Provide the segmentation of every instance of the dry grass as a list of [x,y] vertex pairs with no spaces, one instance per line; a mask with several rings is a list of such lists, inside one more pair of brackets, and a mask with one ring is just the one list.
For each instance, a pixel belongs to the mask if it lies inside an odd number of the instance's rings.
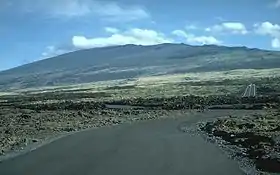
[[[244,70],[238,70],[215,72],[190,73],[182,74],[165,75],[141,77],[129,80],[121,79],[122,80],[104,81],[65,86],[46,87],[29,89],[23,89],[10,93],[0,93],[0,95],[12,95],[16,93],[21,93],[25,92],[34,93],[40,93],[58,91],[70,91],[75,93],[75,91],[92,93],[95,92],[107,92],[113,95],[110,97],[105,97],[99,100],[105,100],[109,98],[119,99],[123,98],[140,97],[165,97],[177,95],[214,95],[235,94],[239,94],[243,87],[243,86],[228,84],[226,85],[220,84],[211,85],[207,82],[216,82],[226,80],[237,80],[242,82],[244,80],[244,87],[250,79],[257,79],[267,77],[280,77],[280,69],[264,69],[262,70],[246,69]],[[205,82],[205,85],[192,85],[196,83],[202,83]]]

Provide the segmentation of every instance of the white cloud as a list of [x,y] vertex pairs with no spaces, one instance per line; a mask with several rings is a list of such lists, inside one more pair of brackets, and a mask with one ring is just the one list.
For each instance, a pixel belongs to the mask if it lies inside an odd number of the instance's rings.
[[109,33],[113,33],[114,34],[119,32],[120,31],[116,28],[109,27],[105,27],[105,31]]
[[280,25],[276,24],[272,24],[271,22],[265,22],[261,23],[258,23],[254,25],[255,31],[255,33],[259,35],[270,36],[272,38],[271,45],[272,48],[280,48],[280,30]]
[[192,36],[194,37],[187,38],[188,43],[193,44],[213,44],[218,45],[222,43],[222,42],[216,39],[215,37],[211,36]]
[[153,30],[134,28],[129,30],[124,31],[120,31],[117,33],[115,33],[108,37],[106,37],[86,38],[85,36],[73,36],[72,40],[72,44],[77,48],[82,49],[98,47],[112,46],[115,45],[135,44],[140,45],[151,45],[163,43],[169,43],[173,42],[173,40],[168,38],[162,33]]
[[254,25],[255,29],[255,32],[258,34],[265,35],[269,35],[275,37],[280,37],[280,25],[276,24],[273,24],[269,22],[263,22],[262,24],[258,23]]
[[23,0],[19,2],[22,4],[14,4],[15,7],[21,7],[25,12],[34,13],[34,12],[39,13],[43,13],[48,15],[52,17],[59,17],[57,18],[66,17],[79,17],[89,15],[95,15],[99,17],[104,20],[111,21],[129,21],[148,18],[150,17],[148,12],[142,7],[138,6],[134,6],[122,5],[111,1],[95,0],[35,0],[37,1],[31,0]]
[[181,30],[175,30],[171,32],[173,33],[172,34],[177,36],[180,37],[186,38],[191,37],[191,35],[186,33],[185,31]]
[[272,41],[271,45],[273,48],[280,49],[280,39],[276,38],[275,37]]
[[210,32],[222,34],[226,33],[237,34],[241,34],[243,35],[248,33],[248,32],[245,25],[243,23],[235,22],[226,22],[206,28],[205,31]]
[[193,34],[189,34],[182,30],[175,30],[171,33],[179,37],[185,38],[187,43],[190,44],[204,44],[202,45],[207,44],[207,45],[209,44],[213,44],[218,45],[222,43],[223,42],[219,40],[212,36],[196,36]]

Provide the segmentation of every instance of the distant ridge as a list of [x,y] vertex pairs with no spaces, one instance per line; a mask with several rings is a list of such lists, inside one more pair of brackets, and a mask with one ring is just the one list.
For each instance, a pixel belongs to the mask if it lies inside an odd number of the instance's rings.
[[72,52],[31,63],[0,72],[0,89],[4,90],[12,88],[26,88],[43,86],[62,85],[91,82],[96,81],[130,78],[146,75],[165,74],[191,72],[220,71],[223,70],[244,69],[251,68],[257,69],[272,68],[280,68],[280,52],[263,50],[253,48],[241,47],[231,47],[211,45],[198,46],[194,46],[183,44],[163,44],[147,46],[136,45],[128,44],[130,45],[114,46],[81,50]]

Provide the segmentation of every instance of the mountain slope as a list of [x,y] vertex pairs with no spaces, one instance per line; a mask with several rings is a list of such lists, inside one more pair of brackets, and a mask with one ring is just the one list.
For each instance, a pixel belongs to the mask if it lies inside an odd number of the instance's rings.
[[23,88],[56,85],[82,83],[94,81],[109,80],[125,78],[133,78],[138,76],[160,74],[176,73],[200,71],[213,71],[252,68],[276,68],[280,67],[280,52],[267,51],[256,49],[251,49],[244,47],[230,47],[210,45],[200,46],[193,46],[182,44],[159,44],[161,45],[145,46],[133,45],[115,46],[76,51],[51,58],[28,64],[8,70],[0,72],[0,89],[19,88]]

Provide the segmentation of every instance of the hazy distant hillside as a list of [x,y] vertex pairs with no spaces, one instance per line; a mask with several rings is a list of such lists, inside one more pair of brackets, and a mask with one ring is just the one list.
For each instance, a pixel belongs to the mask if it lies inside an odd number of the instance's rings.
[[202,71],[209,71],[226,70],[250,68],[276,68],[280,67],[280,52],[267,51],[256,49],[249,49],[245,47],[230,47],[210,45],[200,46],[193,46],[182,44],[162,44],[158,45],[148,46],[129,45],[98,48],[76,51],[51,58],[28,64],[15,68],[6,71],[0,72],[0,89],[21,88],[56,85],[81,83],[94,81],[120,79],[123,78],[133,78],[138,76],[187,72]]

